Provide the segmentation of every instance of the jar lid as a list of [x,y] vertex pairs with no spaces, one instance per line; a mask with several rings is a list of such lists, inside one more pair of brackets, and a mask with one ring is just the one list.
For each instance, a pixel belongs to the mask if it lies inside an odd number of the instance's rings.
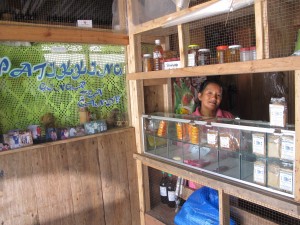
[[228,48],[228,46],[217,46],[217,50],[227,50]]
[[143,57],[146,58],[151,58],[152,56],[152,54],[150,54],[146,53],[148,54],[143,54]]
[[198,52],[210,52],[210,49],[199,49]]
[[256,46],[252,46],[251,45],[250,50],[256,50]]
[[241,48],[243,46],[239,45],[231,45],[227,48],[231,49],[234,48]]
[[188,48],[194,48],[192,49],[196,48],[199,48],[199,45],[195,44],[190,44],[192,45],[188,45]]
[[246,48],[241,48],[240,51],[249,51],[251,49],[248,47],[244,47]]

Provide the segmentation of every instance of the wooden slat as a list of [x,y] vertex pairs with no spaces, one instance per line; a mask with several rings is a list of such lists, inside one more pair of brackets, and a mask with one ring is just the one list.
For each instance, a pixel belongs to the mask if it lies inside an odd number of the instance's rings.
[[226,225],[230,224],[230,208],[229,195],[225,193],[224,192],[221,188],[219,191],[218,189],[219,205],[219,219],[220,225]]
[[300,95],[300,70],[296,70],[295,73],[295,131],[296,135],[295,146],[295,188],[294,186],[295,194],[295,200],[299,202],[300,202],[300,181],[299,177],[300,169],[300,124],[300,101],[299,103]]
[[244,62],[228,63],[202,66],[181,68],[182,69],[167,70],[155,71],[139,73],[132,73],[127,75],[127,80],[137,80],[148,79],[185,77],[206,76],[223,75],[242,74],[257,73],[261,73],[279,71],[291,71],[300,69],[300,57],[291,56],[291,57],[276,58],[272,59],[256,60]]
[[264,29],[263,23],[264,19],[263,14],[263,6],[264,6],[263,2],[259,1],[256,1],[255,4],[255,26],[256,32],[255,30],[256,38],[256,58],[259,59],[263,59],[264,57]]
[[53,42],[76,43],[82,43],[105,44],[128,45],[129,41],[128,35],[120,33],[113,32],[109,30],[105,31],[101,30],[84,29],[67,27],[46,27],[29,25],[25,26],[12,24],[6,24],[0,23],[0,41],[19,41],[42,42]]
[[182,165],[172,163],[168,161],[148,156],[138,154],[134,154],[134,158],[146,165],[156,169],[164,171],[194,182],[219,190],[223,190],[227,194],[246,200],[282,213],[300,219],[299,208],[300,204],[296,202],[290,198],[278,195],[246,185],[228,180],[223,178],[202,172],[196,170]]

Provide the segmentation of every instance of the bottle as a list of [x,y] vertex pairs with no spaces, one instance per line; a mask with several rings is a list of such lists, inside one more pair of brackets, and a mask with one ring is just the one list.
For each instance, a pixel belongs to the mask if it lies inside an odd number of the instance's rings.
[[228,46],[217,46],[217,56],[218,64],[227,63],[228,61]]
[[186,66],[190,67],[197,66],[197,62],[198,56],[199,45],[192,44],[194,45],[189,45],[188,48],[188,65]]
[[155,46],[153,50],[153,69],[154,71],[161,70],[162,70],[163,54],[163,49],[161,45],[161,43],[159,39],[158,39],[156,40],[155,41]]
[[247,48],[240,48],[240,61],[244,62],[245,61],[249,61],[250,59],[250,48],[246,47]]
[[167,177],[165,172],[162,171],[162,177],[160,183],[160,193],[161,201],[163,204],[167,204],[168,202],[167,189],[168,177]]
[[168,174],[169,179],[167,184],[167,188],[168,202],[168,206],[171,208],[175,208],[176,204],[175,197],[175,187],[173,179],[172,180],[172,175],[170,174]]
[[152,71],[153,64],[152,61],[153,61],[152,56],[151,54],[144,54],[143,57],[143,65],[142,63],[143,68],[143,72],[147,72]]

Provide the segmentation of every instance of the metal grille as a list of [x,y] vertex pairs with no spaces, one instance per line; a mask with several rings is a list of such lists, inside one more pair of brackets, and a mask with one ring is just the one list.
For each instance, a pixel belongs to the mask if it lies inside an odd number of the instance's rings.
[[[56,77],[45,77],[40,80],[36,79],[39,73],[35,72],[32,76],[26,76],[25,72],[21,74],[18,78],[13,78],[7,73],[0,75],[0,106],[1,110],[0,115],[0,131],[4,133],[12,129],[25,129],[28,125],[35,124],[40,124],[40,117],[49,112],[54,114],[57,122],[57,126],[73,126],[79,124],[79,108],[78,104],[82,95],[87,103],[93,100],[99,105],[88,105],[88,111],[95,117],[92,119],[106,119],[110,117],[113,110],[118,109],[123,114],[127,113],[126,79],[125,74],[125,47],[120,46],[102,45],[70,44],[34,43],[36,44],[14,42],[0,45],[0,59],[6,57],[10,59],[11,63],[11,68],[10,73],[14,69],[22,68],[23,62],[28,62],[32,66],[43,62],[54,63],[56,70]],[[103,76],[100,74],[92,76],[84,72],[78,79],[74,79],[69,76],[58,78],[61,73],[61,62],[69,63],[68,71],[75,70],[74,65],[83,63],[82,69],[86,66],[90,72],[93,70],[91,66],[87,66],[92,62],[96,62],[98,71],[102,71]],[[113,66],[104,73],[105,69],[105,65],[111,65],[114,64],[119,64],[123,74],[117,76]],[[46,67],[48,75],[52,73],[50,67]],[[117,102],[115,96],[121,96]],[[104,104],[100,104],[102,99]]]
[[93,24],[93,27],[98,28],[111,29],[112,25],[113,12],[112,11],[113,0],[101,0],[96,1],[92,0],[64,0],[60,1],[54,0],[43,0],[39,1],[31,0],[4,0],[0,2],[0,18],[4,21],[10,21],[30,23],[35,23],[51,25],[76,26],[77,20],[92,20]]

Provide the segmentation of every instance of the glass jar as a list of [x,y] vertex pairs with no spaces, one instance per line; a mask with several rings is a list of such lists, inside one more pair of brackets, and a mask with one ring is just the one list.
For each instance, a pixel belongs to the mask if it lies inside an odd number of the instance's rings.
[[240,48],[240,61],[244,62],[245,61],[249,61],[250,59],[250,48]]
[[241,45],[232,45],[228,47],[229,49],[229,62],[239,62],[240,60],[240,51]]
[[143,72],[148,72],[153,70],[153,59],[151,54],[144,54],[143,57]]
[[217,49],[217,60],[219,64],[228,62],[228,46],[219,46],[215,49]]
[[207,65],[211,64],[210,63],[210,49],[199,49],[198,52],[198,66]]
[[257,47],[253,46],[251,47],[250,48],[250,56],[249,54],[250,60],[256,60],[256,48]]
[[198,55],[199,45],[191,44],[193,45],[189,45],[188,48],[188,65],[187,65],[188,67],[197,66],[197,61]]

